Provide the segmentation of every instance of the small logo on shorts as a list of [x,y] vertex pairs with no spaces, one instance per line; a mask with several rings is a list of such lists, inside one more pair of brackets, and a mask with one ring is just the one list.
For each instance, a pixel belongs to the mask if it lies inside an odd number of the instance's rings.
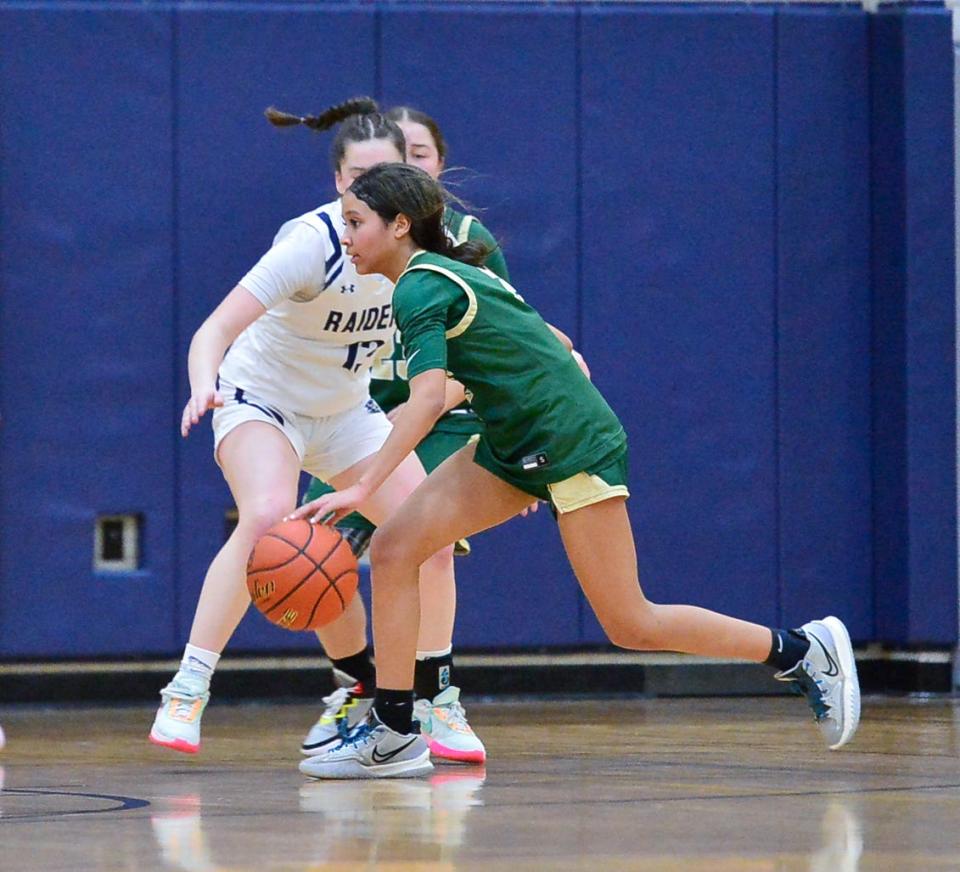
[[526,471],[547,467],[550,463],[548,456],[545,452],[539,452],[526,456],[522,458],[521,463],[522,469]]
[[364,408],[367,412],[371,414],[378,414],[382,411],[380,407],[375,400],[371,399],[366,401]]

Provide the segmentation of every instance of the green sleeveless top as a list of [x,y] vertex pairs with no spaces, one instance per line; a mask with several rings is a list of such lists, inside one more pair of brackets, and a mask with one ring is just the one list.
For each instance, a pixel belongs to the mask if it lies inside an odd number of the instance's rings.
[[430,369],[442,369],[465,385],[471,405],[485,424],[484,435],[498,463],[516,479],[541,484],[559,482],[626,448],[626,435],[614,412],[536,311],[526,303],[507,282],[486,269],[473,267],[436,254],[420,251],[413,256],[394,289],[394,313],[403,338],[408,379]]

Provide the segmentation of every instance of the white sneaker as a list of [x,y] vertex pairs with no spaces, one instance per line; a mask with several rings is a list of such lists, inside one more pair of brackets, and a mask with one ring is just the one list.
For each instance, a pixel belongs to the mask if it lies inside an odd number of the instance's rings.
[[411,777],[432,771],[433,766],[430,760],[430,751],[425,740],[419,733],[401,734],[395,732],[377,720],[375,714],[371,714],[370,718],[356,727],[336,747],[321,754],[307,758],[299,763],[299,770],[309,777],[327,779],[381,778],[386,777]]
[[332,748],[359,724],[366,719],[373,705],[373,698],[356,696],[361,689],[361,685],[343,671],[334,669],[334,678],[339,686],[333,693],[322,698],[325,705],[324,712],[308,732],[301,745],[301,753],[308,757],[324,753]]
[[818,621],[808,622],[800,628],[811,643],[805,657],[788,671],[775,673],[778,680],[793,682],[797,690],[805,696],[814,713],[818,725],[830,749],[838,749],[850,741],[857,729],[860,713],[860,693],[855,661],[848,633],[843,623],[835,617],[830,616]]
[[451,685],[435,697],[433,701],[417,700],[414,705],[414,718],[420,722],[420,729],[433,755],[444,760],[471,763],[484,763],[486,759],[485,747],[468,723],[464,710],[459,700],[460,689]]
[[162,701],[149,736],[152,743],[187,753],[198,753],[201,744],[200,729],[202,715],[209,699],[209,680],[199,674],[181,669],[161,692]]

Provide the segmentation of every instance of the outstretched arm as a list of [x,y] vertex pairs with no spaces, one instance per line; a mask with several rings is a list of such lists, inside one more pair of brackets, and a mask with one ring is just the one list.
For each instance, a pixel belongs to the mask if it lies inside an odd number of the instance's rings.
[[446,375],[443,369],[429,369],[410,379],[410,397],[387,439],[375,456],[372,464],[354,485],[341,491],[325,495],[300,507],[288,517],[293,518],[308,517],[313,524],[329,519],[331,524],[347,515],[370,496],[430,431],[444,406]]
[[237,285],[225,298],[194,334],[188,354],[188,368],[191,396],[183,411],[181,422],[181,433],[184,438],[209,408],[223,406],[223,400],[216,388],[216,380],[218,369],[226,351],[242,331],[267,310],[244,286]]

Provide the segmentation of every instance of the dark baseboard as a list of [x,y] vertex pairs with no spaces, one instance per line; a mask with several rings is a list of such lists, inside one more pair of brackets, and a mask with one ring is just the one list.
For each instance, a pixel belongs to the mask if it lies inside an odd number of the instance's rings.
[[[459,654],[456,659],[456,680],[467,698],[490,696],[565,696],[627,694],[653,697],[782,695],[789,692],[785,685],[771,680],[770,669],[762,665],[704,660],[681,655],[583,651],[500,654]],[[152,701],[177,667],[176,660],[33,663],[0,663],[0,703],[118,703]],[[332,689],[328,667],[323,657],[226,657],[215,674],[214,689],[218,700],[291,699],[317,699]],[[863,693],[947,693],[953,691],[950,652],[898,652],[864,651],[856,655]]]

